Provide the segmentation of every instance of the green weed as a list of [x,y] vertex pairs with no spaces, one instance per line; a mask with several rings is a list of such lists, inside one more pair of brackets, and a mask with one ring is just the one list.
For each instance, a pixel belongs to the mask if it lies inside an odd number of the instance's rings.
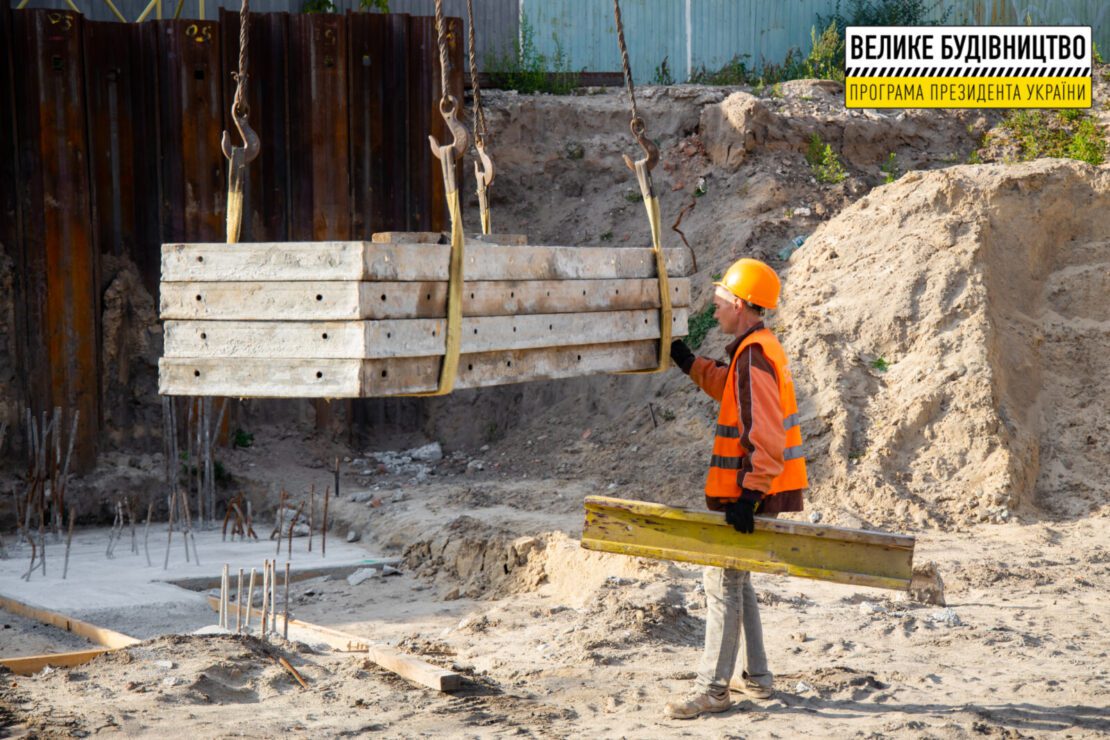
[[232,446],[236,448],[248,448],[252,446],[254,439],[254,435],[241,429],[236,429],[232,435]]
[[612,230],[608,230],[603,233],[599,237],[601,241],[606,242],[612,241],[614,235]]
[[943,7],[942,0],[859,0],[848,0],[846,12],[842,12],[842,0],[837,0],[834,6],[834,12],[828,17],[818,15],[818,22],[823,26],[833,23],[842,37],[846,26],[917,26],[946,25],[954,9],[949,7],[938,14],[937,10]]
[[702,344],[710,330],[717,325],[718,322],[714,316],[715,306],[711,301],[710,304],[702,311],[690,317],[688,324],[688,335],[686,340],[691,349],[697,349]]
[[870,363],[870,367],[881,372],[886,372],[889,368],[889,363],[884,358],[880,356],[874,360]]
[[568,58],[557,36],[553,32],[552,39],[555,45],[555,54],[550,58],[538,50],[535,41],[535,29],[524,13],[521,18],[520,33],[509,50],[487,57],[486,69],[490,76],[493,87],[525,93],[567,94],[579,86],[579,74],[570,70]]
[[1040,110],[1019,110],[1010,112],[1001,124],[1014,138],[1018,146],[1018,161],[1027,161],[1042,157],[1057,157],[1074,159],[1097,165],[1105,161],[1107,144],[1102,131],[1091,117],[1079,110],[1069,109],[1053,113]]
[[839,183],[845,179],[847,174],[837,155],[830,145],[823,142],[819,135],[815,133],[810,137],[805,157],[811,168],[818,182],[829,184]]
[[676,83],[669,67],[669,57],[665,56],[659,65],[657,65],[654,71],[654,75],[652,80],[652,84],[659,85],[672,85]]
[[891,152],[886,160],[880,167],[881,170],[884,174],[884,183],[888,184],[892,183],[899,177],[901,173],[898,167],[895,153]]

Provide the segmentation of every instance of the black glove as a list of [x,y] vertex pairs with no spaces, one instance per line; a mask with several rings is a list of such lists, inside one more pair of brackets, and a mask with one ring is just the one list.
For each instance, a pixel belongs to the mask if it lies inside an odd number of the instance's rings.
[[742,488],[742,494],[739,500],[725,505],[724,509],[726,522],[739,532],[747,534],[754,532],[754,518],[755,512],[763,498],[763,494],[757,491]]
[[688,375],[696,357],[683,340],[677,339],[671,343],[670,355],[672,362]]

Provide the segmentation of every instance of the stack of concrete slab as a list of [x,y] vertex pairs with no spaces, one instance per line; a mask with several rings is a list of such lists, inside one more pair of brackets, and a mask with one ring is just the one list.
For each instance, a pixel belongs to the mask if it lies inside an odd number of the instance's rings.
[[[254,397],[374,397],[435,391],[445,346],[447,286],[450,248],[440,233],[376,233],[370,242],[167,244],[162,251],[161,317],[164,321],[165,350],[160,365],[160,393],[167,395]],[[467,237],[465,255],[461,351],[455,389],[652,368],[659,364],[660,296],[654,255],[650,248],[527,246],[522,235]],[[686,335],[693,258],[687,249],[665,249],[674,337]]]

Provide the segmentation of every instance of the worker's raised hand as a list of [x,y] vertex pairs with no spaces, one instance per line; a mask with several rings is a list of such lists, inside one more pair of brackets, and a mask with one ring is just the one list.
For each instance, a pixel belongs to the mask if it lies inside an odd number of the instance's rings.
[[688,375],[695,359],[695,356],[685,342],[681,339],[676,339],[671,343],[670,355],[672,362]]
[[755,512],[763,497],[763,493],[744,489],[741,498],[735,502],[726,504],[724,510],[726,522],[740,533],[749,534],[754,532],[754,520]]

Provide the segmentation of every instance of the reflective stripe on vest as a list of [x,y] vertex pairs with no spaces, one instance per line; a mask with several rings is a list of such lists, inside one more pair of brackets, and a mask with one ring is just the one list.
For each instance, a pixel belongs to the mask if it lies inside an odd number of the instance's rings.
[[741,469],[746,451],[740,442],[739,413],[737,402],[735,369],[737,357],[750,345],[759,344],[767,361],[773,366],[778,383],[786,445],[783,456],[783,470],[772,481],[769,494],[806,488],[808,484],[803,446],[793,383],[784,351],[770,330],[763,328],[752,333],[742,341],[731,359],[716,428],[716,436],[705,489],[707,495],[714,498],[737,499],[742,492],[737,482],[737,471]]

